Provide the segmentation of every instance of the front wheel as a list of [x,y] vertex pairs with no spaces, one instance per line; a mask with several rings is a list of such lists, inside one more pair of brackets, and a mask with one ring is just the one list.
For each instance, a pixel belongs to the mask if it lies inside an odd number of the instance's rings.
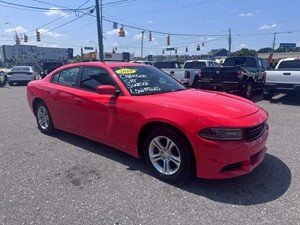
[[54,130],[54,125],[51,116],[47,107],[44,102],[39,102],[37,105],[35,112],[36,112],[36,118],[39,130],[43,133],[47,134],[51,134]]
[[250,81],[248,81],[242,91],[241,95],[246,98],[249,99],[252,95],[252,82]]
[[173,181],[186,180],[190,178],[193,174],[194,170],[194,164],[193,155],[184,138],[179,133],[172,130],[168,128],[157,128],[150,133],[146,138],[144,148],[144,155],[147,163],[153,171],[157,176],[159,178],[166,181]]

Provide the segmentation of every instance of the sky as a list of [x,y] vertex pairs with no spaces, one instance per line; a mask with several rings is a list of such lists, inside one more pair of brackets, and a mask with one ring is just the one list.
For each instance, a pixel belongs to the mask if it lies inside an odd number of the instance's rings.
[[[102,23],[104,52],[112,52],[113,48],[117,52],[130,52],[136,56],[159,55],[172,53],[172,51],[166,51],[166,47],[176,49],[178,54],[187,54],[192,55],[207,54],[210,50],[224,48],[229,49],[229,36],[231,36],[231,52],[246,48],[257,50],[266,47],[272,47],[274,42],[277,49],[280,43],[295,43],[300,47],[300,16],[299,12],[300,6],[299,0],[216,0],[103,0],[99,0],[99,4],[102,8]],[[74,55],[80,54],[80,49],[85,47],[98,48],[97,24],[95,6],[96,0],[59,1],[55,0],[0,0],[0,45],[14,45],[16,35],[21,38],[21,44],[34,45],[45,47],[74,48]],[[41,42],[36,42],[36,32],[37,28],[41,35]],[[125,31],[125,37],[119,37],[119,30],[121,26]],[[24,35],[28,35],[29,43],[24,43]],[[166,39],[170,35],[170,44],[168,47]],[[151,31],[152,41],[147,40]],[[142,43],[142,34],[145,35]],[[113,29],[116,24],[118,29]],[[88,53],[91,50],[83,50]],[[200,51],[196,49],[200,46]]]

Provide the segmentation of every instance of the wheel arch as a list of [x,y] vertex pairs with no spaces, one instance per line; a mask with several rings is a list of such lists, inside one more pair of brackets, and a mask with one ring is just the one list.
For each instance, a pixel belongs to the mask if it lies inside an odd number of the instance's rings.
[[143,157],[143,146],[145,139],[147,136],[153,129],[158,128],[166,128],[171,129],[180,135],[181,135],[185,142],[188,148],[191,152],[190,152],[192,155],[194,163],[196,163],[195,158],[195,154],[192,146],[189,140],[185,134],[177,127],[176,127],[173,125],[163,122],[155,121],[157,122],[150,122],[144,125],[141,129],[138,136],[138,152],[141,157]]
[[32,109],[35,116],[36,116],[36,108],[38,104],[38,103],[43,102],[45,103],[43,99],[39,98],[35,98],[32,104]]

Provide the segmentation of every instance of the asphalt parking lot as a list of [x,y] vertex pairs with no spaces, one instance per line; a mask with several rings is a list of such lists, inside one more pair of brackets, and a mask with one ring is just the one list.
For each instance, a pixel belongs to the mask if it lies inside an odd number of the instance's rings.
[[154,178],[142,161],[129,156],[111,148],[65,132],[59,131],[53,136],[48,136],[39,132],[33,115],[27,103],[25,86],[15,86],[11,87],[7,85],[0,90],[0,224],[51,224],[55,225],[62,224],[115,224],[124,225],[147,224],[205,224],[209,225],[224,224],[291,224],[295,225],[300,224],[300,181],[299,177],[300,171],[300,149],[299,145],[300,121],[300,96],[280,95],[269,101],[262,100],[261,94],[255,95],[252,100],[269,112],[270,116],[269,122],[270,132],[268,143],[268,153],[263,163],[251,174],[238,178],[217,181],[200,179],[195,179],[187,184],[178,184],[174,185],[163,182]]

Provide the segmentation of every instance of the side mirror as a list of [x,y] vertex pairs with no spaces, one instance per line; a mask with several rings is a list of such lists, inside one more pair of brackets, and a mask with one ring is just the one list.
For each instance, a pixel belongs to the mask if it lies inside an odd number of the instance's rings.
[[110,85],[101,85],[96,87],[96,91],[98,94],[111,95],[115,95],[117,92],[116,88],[114,86]]

